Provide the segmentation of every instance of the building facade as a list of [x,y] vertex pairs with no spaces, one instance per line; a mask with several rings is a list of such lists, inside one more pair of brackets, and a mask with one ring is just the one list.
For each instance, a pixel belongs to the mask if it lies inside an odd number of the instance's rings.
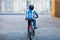
[[38,13],[45,12],[50,12],[50,0],[0,0],[0,13],[25,13],[25,12],[28,8],[29,3],[30,4],[34,4],[35,8],[35,9]]

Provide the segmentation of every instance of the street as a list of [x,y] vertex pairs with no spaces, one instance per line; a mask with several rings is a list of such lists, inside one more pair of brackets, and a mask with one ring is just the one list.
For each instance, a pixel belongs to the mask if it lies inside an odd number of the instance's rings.
[[[0,15],[0,40],[29,40],[27,33],[27,21],[25,19],[25,15]],[[34,37],[33,36],[33,40],[60,40],[60,18],[51,17],[51,15],[39,15],[39,18],[37,20],[37,28],[39,28],[35,30],[36,33]]]

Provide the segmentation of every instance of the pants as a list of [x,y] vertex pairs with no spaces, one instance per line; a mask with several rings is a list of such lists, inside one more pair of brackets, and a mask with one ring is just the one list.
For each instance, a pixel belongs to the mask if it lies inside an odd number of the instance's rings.
[[36,27],[36,20],[35,19],[31,19],[29,20],[28,18],[28,26],[29,26],[33,25],[30,23],[32,22],[34,27]]

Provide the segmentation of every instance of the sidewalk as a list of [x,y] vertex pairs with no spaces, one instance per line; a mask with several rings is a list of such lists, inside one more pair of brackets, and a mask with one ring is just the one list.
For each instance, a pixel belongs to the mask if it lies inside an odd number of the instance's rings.
[[[28,40],[27,31],[27,22],[25,20],[25,16],[23,15],[0,15],[0,40]],[[49,15],[39,15],[39,18],[37,20],[37,25],[38,29],[34,30],[36,31],[36,34],[33,38],[33,40],[60,40],[60,18],[56,18],[52,17]]]

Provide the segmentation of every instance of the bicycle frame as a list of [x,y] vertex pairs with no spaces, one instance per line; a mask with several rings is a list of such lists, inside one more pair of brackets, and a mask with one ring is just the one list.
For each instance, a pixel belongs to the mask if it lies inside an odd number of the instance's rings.
[[[32,40],[32,38],[35,34],[35,30],[33,26],[33,25],[29,26],[28,27],[28,33],[30,40]],[[32,23],[32,22],[31,21],[31,23]]]

